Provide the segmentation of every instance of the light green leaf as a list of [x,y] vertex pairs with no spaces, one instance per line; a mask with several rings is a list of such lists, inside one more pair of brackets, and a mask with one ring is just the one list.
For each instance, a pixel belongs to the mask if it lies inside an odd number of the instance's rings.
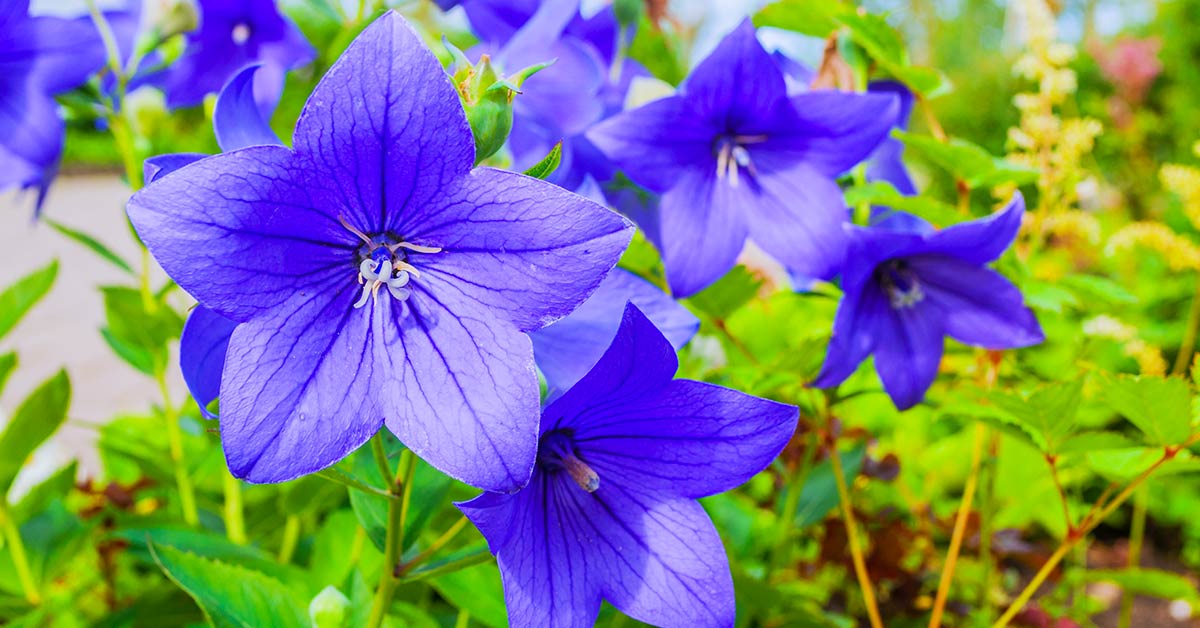
[[2,393],[9,377],[15,369],[18,363],[18,359],[15,351],[0,355],[0,393]]
[[1058,449],[1058,453],[1062,454],[1081,453],[1126,449],[1137,447],[1137,443],[1122,434],[1115,432],[1103,432],[1090,431],[1073,434],[1064,439]]
[[50,289],[56,277],[58,266],[57,259],[46,266],[24,277],[13,284],[0,293],[0,338],[6,336],[28,312]]
[[1160,446],[1177,445],[1184,443],[1192,434],[1191,419],[1192,415],[1191,392],[1186,381],[1178,377],[1132,376],[1117,376],[1105,375],[1101,377],[1099,397],[1107,406],[1133,423],[1146,437],[1148,444]]
[[66,372],[60,371],[35,390],[20,406],[0,436],[0,497],[6,496],[23,464],[43,442],[56,432],[65,420],[70,399],[71,387]]
[[492,628],[504,628],[508,625],[501,582],[497,567],[493,564],[482,564],[471,568],[441,575],[428,580],[435,590],[454,605],[470,613],[472,619]]
[[996,392],[988,395],[987,399],[998,408],[1019,422],[1028,427],[1029,431],[1040,436],[1040,447],[1046,454],[1058,454],[1064,438],[1072,432],[1082,395],[1082,381],[1077,379],[1069,382],[1049,384],[1035,391],[1026,397],[1013,393]]
[[557,170],[561,162],[562,150],[562,141],[558,141],[553,147],[549,153],[542,159],[524,172],[525,175],[544,180]]
[[959,138],[952,138],[945,143],[928,136],[911,134],[900,130],[894,130],[893,135],[903,141],[905,145],[973,188],[991,187],[1006,183],[1020,185],[1036,181],[1038,174],[1036,169],[1021,166],[993,156],[980,146]]
[[897,191],[890,183],[883,181],[875,181],[852,187],[845,191],[845,202],[852,207],[866,204],[884,207],[913,214],[922,218],[940,227],[945,227],[962,222],[967,218],[953,206],[929,197],[921,196],[906,196]]
[[307,585],[307,579],[301,570],[293,566],[280,564],[275,557],[254,546],[235,544],[222,534],[193,529],[159,526],[125,528],[114,532],[111,536],[129,542],[132,554],[153,563],[152,551],[168,548],[243,567],[260,573],[298,590]]
[[716,320],[725,320],[739,308],[748,302],[756,295],[762,284],[761,280],[754,276],[743,266],[736,266],[717,281],[699,293],[689,298],[688,303]]
[[794,31],[814,37],[827,38],[838,25],[833,16],[845,11],[838,2],[826,0],[779,0],[766,6],[753,16],[754,25],[760,27],[771,27]]
[[127,262],[105,245],[91,236],[50,219],[43,220],[61,234],[85,247],[103,259],[132,276],[135,275],[135,271]]
[[17,522],[23,522],[44,510],[48,504],[57,499],[65,498],[75,487],[76,476],[78,465],[77,461],[72,461],[41,482],[31,488],[11,510],[11,515]]
[[1110,582],[1118,585],[1127,593],[1170,600],[1182,599],[1188,601],[1193,607],[1200,606],[1200,597],[1194,584],[1186,577],[1180,574],[1149,568],[1127,568],[1123,569],[1089,569],[1081,573],[1086,582]]
[[151,545],[151,550],[157,563],[167,576],[191,596],[215,628],[259,628],[267,625],[276,628],[309,628],[306,605],[295,594],[280,582],[262,573],[239,566],[213,560],[165,546]]
[[161,300],[154,300],[147,304],[141,292],[132,288],[121,286],[107,286],[100,288],[104,298],[107,327],[101,331],[105,339],[119,356],[144,373],[152,374],[155,369],[164,367],[168,358],[167,342],[180,336],[184,320],[181,316]]
[[1108,278],[1095,275],[1073,274],[1060,278],[1058,282],[1068,287],[1084,298],[1089,301],[1096,300],[1115,305],[1129,305],[1137,303],[1137,297],[1116,282]]

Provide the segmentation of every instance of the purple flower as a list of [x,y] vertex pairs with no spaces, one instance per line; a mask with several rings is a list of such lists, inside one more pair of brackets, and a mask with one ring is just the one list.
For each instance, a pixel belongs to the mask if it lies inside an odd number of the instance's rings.
[[273,107],[282,89],[286,72],[315,58],[315,52],[297,27],[279,13],[273,0],[198,0],[201,20],[199,29],[188,34],[186,49],[180,58],[153,81],[164,89],[168,107],[184,107],[200,104],[208,93],[217,92],[241,67],[260,61],[264,68],[256,75],[255,88],[256,99],[264,109]]
[[[904,144],[898,139],[888,136],[879,145],[868,159],[866,173],[868,180],[875,181],[885,181],[893,185],[902,195],[917,195],[917,190],[903,162]],[[873,93],[887,93],[894,94],[898,97],[899,106],[893,128],[907,131],[914,102],[913,94],[907,87],[897,81],[875,81],[868,86],[868,90]]]
[[961,223],[939,231],[914,232],[877,228],[850,228],[850,244],[842,276],[843,298],[838,308],[825,363],[813,386],[830,387],[843,382],[869,354],[874,354],[876,369],[889,396],[901,411],[919,403],[934,381],[943,352],[943,337],[947,335],[962,343],[994,349],[1016,348],[1038,344],[1045,338],[1039,324],[1015,285],[985,265],[999,258],[1018,235],[1025,204],[1019,193],[1004,210],[981,220]]
[[675,349],[680,349],[698,332],[700,322],[694,315],[655,286],[631,273],[619,268],[609,274],[587,301],[567,317],[531,335],[536,361],[546,380],[551,395],[568,390],[596,364],[616,335],[627,303],[636,305],[666,337]]
[[721,42],[717,49],[695,69],[676,94],[606,120],[588,132],[588,137],[637,183],[661,195],[660,236],[668,281],[675,296],[688,296],[711,284],[733,266],[748,237],[798,275],[826,278],[836,273],[844,254],[846,239],[841,227],[847,211],[835,178],[871,153],[890,128],[896,105],[894,96],[815,92],[788,97],[782,70],[757,41],[753,25],[747,20]]
[[678,364],[672,346],[635,306],[629,305],[615,340],[597,365],[577,385],[544,409],[536,468],[528,485],[514,495],[487,493],[458,506],[483,534],[499,563],[511,626],[586,627],[594,624],[603,598],[636,620],[663,626],[733,626],[735,614],[733,585],[725,552],[713,524],[696,499],[735,488],[766,467],[783,448],[797,426],[797,409],[706,383],[672,379]]
[[525,483],[534,463],[539,392],[528,333],[568,314],[594,290],[628,243],[632,228],[616,214],[553,185],[517,174],[486,168],[472,170],[474,143],[456,91],[440,64],[401,17],[390,11],[362,32],[316,87],[295,126],[294,149],[262,144],[203,159],[156,181],[131,199],[128,212],[138,232],[167,272],[203,305],[239,324],[231,336],[221,382],[221,433],[229,467],[236,476],[255,482],[284,481],[326,467],[361,445],[384,425],[413,451],[450,476],[490,490],[511,491]]
[[[0,190],[15,187],[38,190],[36,209],[40,210],[49,186],[57,171],[64,141],[65,127],[53,95],[78,87],[105,64],[106,52],[98,32],[89,16],[71,19],[29,16],[29,0],[5,0],[0,6]],[[119,40],[125,42],[131,39],[137,20],[125,12],[106,13]]]

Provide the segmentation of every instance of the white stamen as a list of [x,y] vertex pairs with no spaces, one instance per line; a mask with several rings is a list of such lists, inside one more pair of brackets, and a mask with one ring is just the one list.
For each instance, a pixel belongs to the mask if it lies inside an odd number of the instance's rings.
[[403,248],[414,252],[430,254],[438,253],[443,250],[439,247],[419,245],[409,242],[401,241],[389,247],[389,250],[394,253],[397,248]]

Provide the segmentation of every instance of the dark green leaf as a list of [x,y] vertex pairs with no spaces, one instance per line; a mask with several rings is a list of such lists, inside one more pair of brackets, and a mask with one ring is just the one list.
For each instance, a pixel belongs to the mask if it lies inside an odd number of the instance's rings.
[[557,170],[561,162],[562,150],[562,143],[560,140],[544,158],[524,172],[525,175],[544,180]]
[[[815,466],[809,474],[801,491],[795,520],[797,528],[804,528],[820,522],[840,503],[836,480],[831,462],[827,460]],[[843,471],[846,482],[851,484],[858,473],[865,456],[865,446],[859,445],[852,450],[842,454]]]
[[87,248],[100,257],[132,276],[136,273],[129,264],[105,245],[86,233],[73,229],[53,220],[45,219],[46,223],[63,235]]
[[1126,418],[1145,434],[1148,444],[1162,446],[1183,444],[1192,434],[1191,421],[1192,413],[1191,392],[1186,381],[1178,377],[1128,376],[1103,375],[1101,379],[1099,398],[1112,410]]
[[191,595],[214,627],[258,628],[264,626],[283,628],[308,628],[309,624],[305,603],[279,581],[262,573],[239,566],[213,560],[165,546],[158,546],[151,544],[150,548],[158,565],[170,579]]
[[24,277],[13,284],[0,293],[0,338],[6,336],[38,301],[49,291],[56,277],[58,265],[56,259],[46,266]]
[[60,427],[65,420],[70,399],[71,387],[66,372],[60,371],[35,390],[19,407],[0,436],[0,498],[6,495],[23,464],[36,449]]

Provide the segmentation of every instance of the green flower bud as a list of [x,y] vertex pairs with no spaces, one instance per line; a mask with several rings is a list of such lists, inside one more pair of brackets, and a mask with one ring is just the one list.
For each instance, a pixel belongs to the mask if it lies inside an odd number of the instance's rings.
[[503,146],[511,130],[513,121],[512,104],[515,96],[520,93],[520,86],[530,76],[549,65],[545,62],[525,68],[510,76],[503,76],[492,63],[489,55],[482,55],[477,63],[472,63],[463,52],[444,39],[443,43],[454,59],[451,76],[457,89],[473,133],[476,147],[476,164],[498,152]]
[[310,619],[314,628],[342,628],[345,624],[350,606],[350,600],[335,587],[330,584],[313,598],[309,606]]

